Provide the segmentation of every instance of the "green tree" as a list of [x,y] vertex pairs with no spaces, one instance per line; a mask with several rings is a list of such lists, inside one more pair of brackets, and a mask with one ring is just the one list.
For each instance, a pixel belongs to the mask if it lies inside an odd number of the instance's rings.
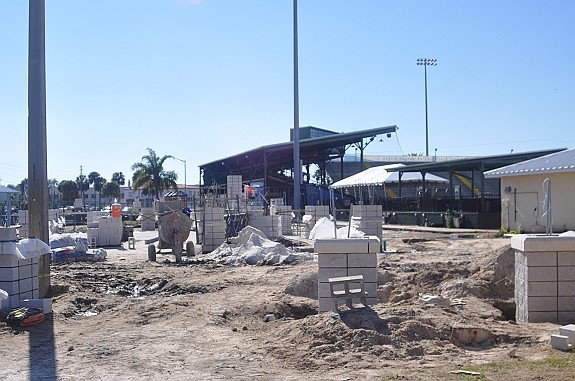
[[125,183],[125,178],[123,173],[121,172],[114,172],[112,176],[112,182],[116,182],[118,185],[123,186]]
[[27,208],[27,204],[28,184],[28,179],[24,178],[18,185],[16,189],[20,191],[20,195],[21,205],[23,205],[26,210]]
[[79,190],[78,187],[78,183],[74,181],[69,180],[65,180],[60,182],[58,186],[58,190],[62,195],[62,199],[65,201],[74,201],[74,199],[78,197]]
[[160,158],[151,148],[147,148],[149,154],[142,156],[142,162],[134,163],[131,168],[134,172],[132,178],[132,185],[134,189],[142,189],[144,194],[153,194],[157,200],[164,189],[177,189],[177,174],[173,171],[166,171],[163,169],[163,165],[166,159],[172,158],[172,155],[165,155]]
[[76,181],[78,189],[78,190],[81,195],[82,201],[82,207],[84,207],[84,192],[88,190],[90,185],[89,181],[86,177],[85,175],[81,175],[76,178]]
[[120,186],[117,182],[113,181],[109,181],[111,182],[106,182],[102,187],[101,192],[104,197],[113,198],[115,197],[118,198],[120,197]]
[[98,193],[98,198],[97,200],[98,208],[100,208],[100,195],[102,188],[102,186],[106,183],[106,179],[102,177],[99,173],[94,171],[89,174],[88,177],[89,184],[93,185],[94,190]]

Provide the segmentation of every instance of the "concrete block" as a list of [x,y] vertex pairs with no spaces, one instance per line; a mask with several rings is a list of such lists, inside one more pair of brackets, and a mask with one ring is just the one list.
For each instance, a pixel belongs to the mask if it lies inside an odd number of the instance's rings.
[[18,258],[14,255],[8,254],[0,254],[0,267],[15,267],[19,266],[19,262]]
[[318,253],[318,266],[321,268],[346,268],[348,264],[348,254]]
[[531,267],[532,265],[537,267],[542,266],[557,266],[557,252],[526,252],[527,261],[527,265]]
[[527,267],[527,279],[530,281],[557,281],[557,267]]
[[329,278],[340,277],[347,276],[347,269],[343,268],[319,268],[318,273],[318,282],[328,282]]
[[19,282],[16,280],[12,281],[0,281],[0,289],[2,289],[6,291],[9,295],[18,295],[20,292],[19,286]]
[[19,279],[19,268],[17,267],[0,267],[0,281],[5,282],[14,281]]
[[534,311],[532,312],[526,312],[525,320],[516,320],[519,322],[542,323],[541,322],[558,322],[558,313],[555,311],[550,311],[546,312],[542,311]]
[[347,269],[347,276],[362,275],[365,283],[366,282],[377,283],[377,268],[351,268],[351,267]]
[[314,252],[319,253],[368,253],[368,245],[369,239],[358,238],[356,239],[319,239],[314,242]]
[[[19,307],[19,295],[9,295],[9,298],[7,299],[7,307],[11,308],[15,308]],[[3,306],[6,306],[6,305],[3,304]]]
[[527,306],[529,312],[538,312],[557,311],[558,301],[556,297],[532,297],[528,297]]
[[377,237],[381,237],[381,233],[376,236],[371,236],[367,239],[369,240],[368,247],[368,252],[371,253],[380,253],[381,251],[381,239]]
[[377,256],[374,252],[373,254],[348,254],[347,261],[347,266],[351,268],[362,267],[373,268],[377,268]]
[[34,289],[33,284],[32,278],[23,278],[25,279],[20,279],[18,282],[19,289],[21,294],[26,292],[30,292]]
[[551,346],[555,349],[566,351],[569,349],[568,339],[570,339],[566,336],[562,335],[552,334],[551,337]]
[[532,297],[557,296],[558,292],[558,287],[557,282],[528,282],[527,296]]
[[547,251],[566,252],[572,251],[573,247],[575,247],[575,237],[561,236],[563,237],[557,236],[531,235],[522,234],[520,235],[516,235],[511,238],[511,248],[525,252],[535,252],[539,251],[543,252]]
[[570,325],[566,325],[559,328],[559,334],[568,337],[568,344],[573,345],[575,345],[575,324],[568,324]]
[[318,298],[319,304],[319,313],[327,312],[329,311],[333,311],[334,309],[334,300],[330,297],[328,298]]
[[575,254],[574,250],[569,252],[558,252],[558,266],[575,266]]
[[17,240],[17,234],[16,227],[0,227],[0,242],[18,241]]
[[575,296],[575,282],[558,282],[558,296]]
[[32,264],[28,265],[18,266],[18,274],[19,279],[30,278],[32,277]]
[[42,310],[45,314],[50,313],[52,313],[52,300],[49,298],[44,298],[42,299],[28,299],[20,300],[20,307],[35,308]]
[[558,268],[558,281],[575,281],[575,266],[564,266]]
[[558,311],[575,311],[575,296],[567,296],[565,297],[558,297]]

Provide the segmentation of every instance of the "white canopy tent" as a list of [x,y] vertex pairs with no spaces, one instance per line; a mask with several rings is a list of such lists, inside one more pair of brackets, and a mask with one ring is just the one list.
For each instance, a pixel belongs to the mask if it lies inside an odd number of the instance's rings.
[[[335,189],[342,188],[347,188],[357,186],[382,185],[386,184],[399,183],[399,172],[390,172],[386,169],[396,168],[406,166],[403,164],[391,164],[387,165],[369,168],[361,172],[336,182],[330,185],[329,188]],[[419,183],[423,181],[422,175],[418,172],[405,172],[401,177],[401,183]],[[436,183],[450,183],[447,179],[431,174],[427,174],[425,177],[425,182]]]
[[[333,189],[353,188],[355,198],[359,198],[363,204],[363,191],[367,190],[368,197],[373,201],[376,194],[376,187],[382,186],[386,194],[386,187],[391,185],[400,183],[400,172],[395,171],[391,172],[387,169],[402,167],[406,165],[397,163],[369,168],[361,172],[331,184],[328,188]],[[401,177],[401,184],[405,183],[413,185],[423,183],[423,176],[418,172],[404,172]],[[431,184],[448,184],[449,180],[443,178],[432,174],[426,174],[425,178],[425,182]],[[360,190],[358,195],[356,195],[356,189]]]

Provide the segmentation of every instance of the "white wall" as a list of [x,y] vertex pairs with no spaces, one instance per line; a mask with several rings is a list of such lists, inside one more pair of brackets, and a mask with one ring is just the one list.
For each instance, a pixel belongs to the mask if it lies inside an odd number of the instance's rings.
[[545,232],[545,218],[543,214],[542,205],[545,195],[542,184],[545,178],[549,177],[551,181],[551,194],[553,225],[553,232],[562,232],[568,230],[575,230],[575,173],[556,173],[558,174],[512,176],[501,178],[501,200],[502,204],[501,225],[506,228],[523,232]]

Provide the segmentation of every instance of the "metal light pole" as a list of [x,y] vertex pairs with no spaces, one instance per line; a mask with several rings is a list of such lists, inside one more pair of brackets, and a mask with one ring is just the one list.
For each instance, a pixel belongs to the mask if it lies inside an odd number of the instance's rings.
[[422,65],[424,66],[425,78],[425,103],[426,125],[426,156],[429,156],[429,147],[428,124],[428,117],[427,94],[427,66],[436,66],[437,64],[437,59],[421,58],[417,60],[417,65]]
[[298,85],[298,42],[297,19],[297,0],[293,0],[293,50],[294,72],[294,129],[293,136],[294,178],[294,183],[293,187],[294,197],[293,207],[296,214],[296,218],[299,218],[299,211],[301,208],[301,198],[300,194],[301,190],[301,186],[302,170],[300,161],[299,122],[299,100],[298,96],[299,92]]

